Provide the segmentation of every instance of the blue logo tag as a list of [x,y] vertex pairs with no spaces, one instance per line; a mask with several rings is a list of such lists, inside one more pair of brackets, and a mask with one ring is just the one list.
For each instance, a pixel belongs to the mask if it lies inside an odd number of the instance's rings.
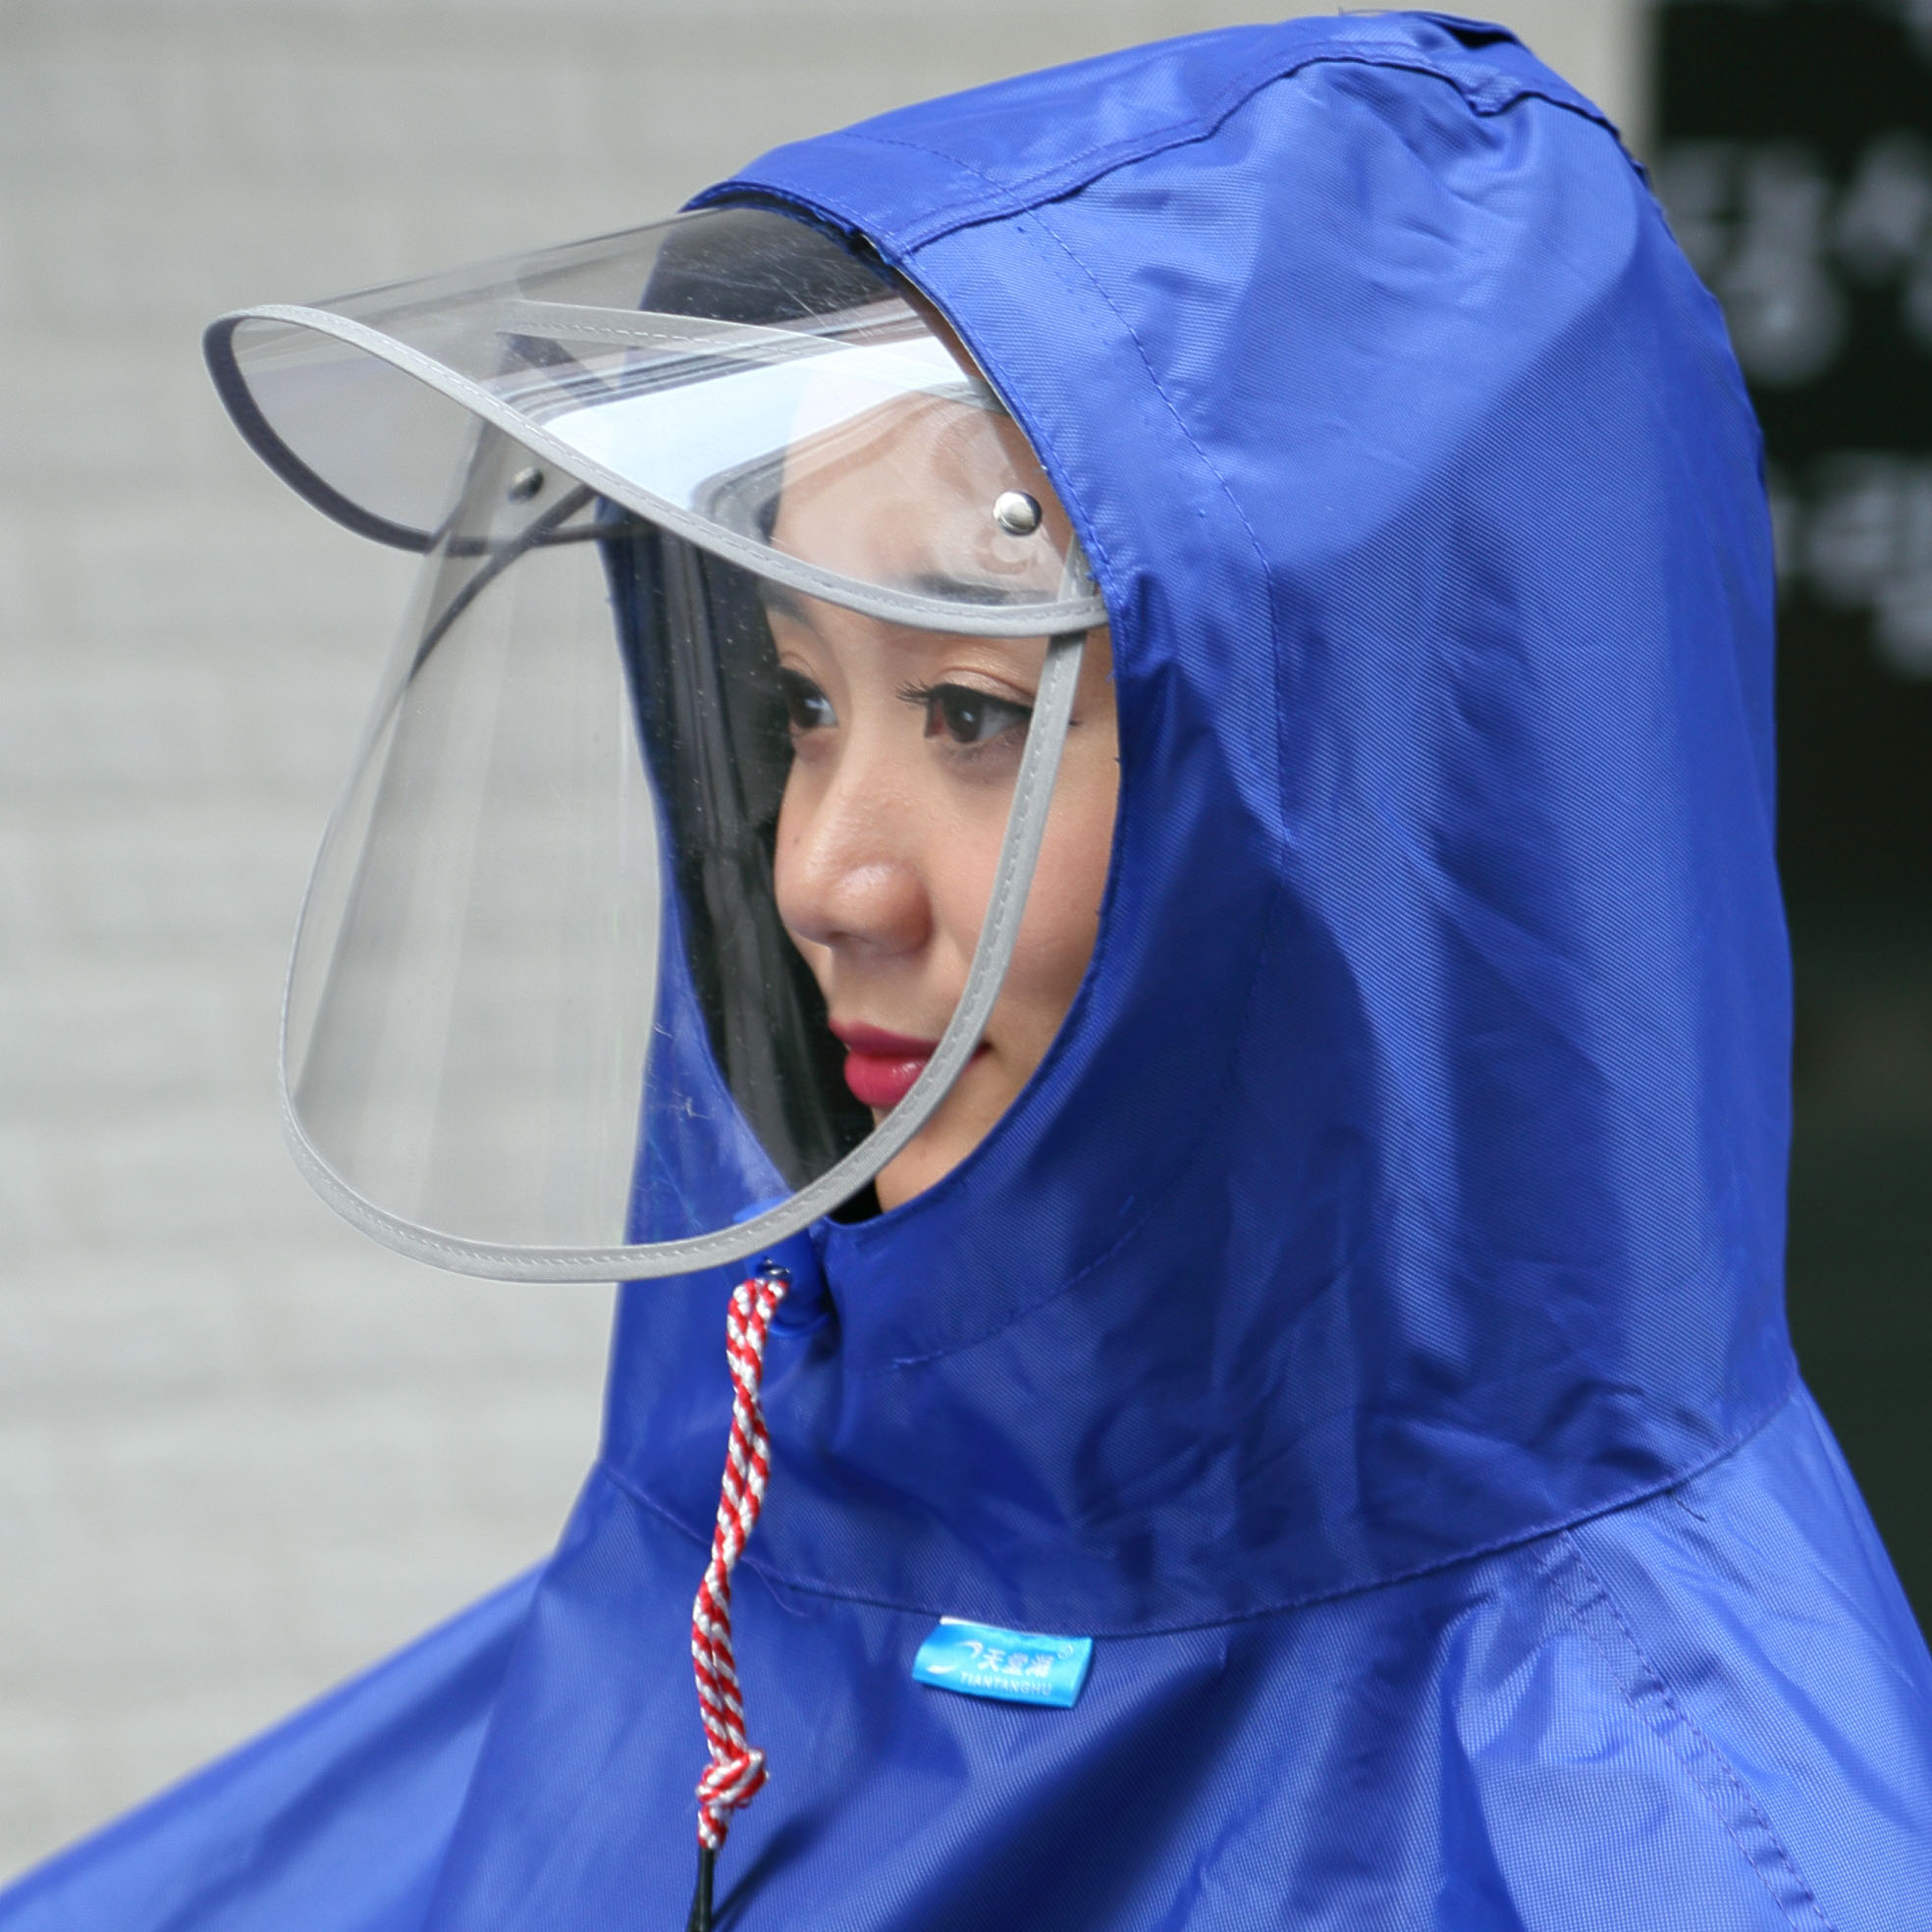
[[915,1658],[912,1675],[916,1682],[979,1696],[1064,1708],[1073,1707],[1085,1683],[1093,1655],[1093,1638],[1031,1635],[946,1617],[923,1642]]

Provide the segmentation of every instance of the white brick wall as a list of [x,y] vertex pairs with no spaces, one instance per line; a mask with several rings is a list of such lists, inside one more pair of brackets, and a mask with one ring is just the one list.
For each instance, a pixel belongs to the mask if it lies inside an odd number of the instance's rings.
[[[994,75],[1243,15],[1173,0],[936,0],[929,6],[818,0],[0,0],[0,1872],[20,1866],[286,1710],[541,1554],[591,1453],[608,1293],[459,1282],[389,1257],[338,1225],[294,1176],[275,1126],[274,1027],[283,956],[305,870],[400,605],[410,565],[333,529],[272,480],[227,427],[198,364],[201,323],[239,302],[304,296],[650,218],[771,142]],[[1631,11],[1616,0],[1545,0],[1499,9],[1614,111],[1636,93]]]

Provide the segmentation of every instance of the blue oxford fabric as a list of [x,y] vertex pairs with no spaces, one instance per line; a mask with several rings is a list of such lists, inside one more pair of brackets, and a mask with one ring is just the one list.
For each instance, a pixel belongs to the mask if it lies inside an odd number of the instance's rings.
[[[1772,568],[1756,429],[1718,316],[1603,118],[1501,31],[1429,16],[1385,16],[1224,30],[1006,82],[774,152],[703,198],[761,201],[866,239],[950,316],[1023,422],[1078,525],[1110,609],[1121,727],[1122,796],[1098,951],[1059,1039],[1019,1101],[966,1163],[892,1214],[823,1227],[769,1353],[774,1479],[736,1592],[739,1669],[772,1778],[719,1864],[725,1927],[1069,1932],[1898,1929],[1932,1922],[1932,1666],[1840,1455],[1795,1372],[1780,1303],[1791,999],[1773,856]],[[682,1925],[702,1749],[686,1653],[729,1405],[722,1275],[630,1287],[620,1301],[603,1455],[548,1566],[303,1717],[23,1882],[0,1905],[4,1931],[500,1932]],[[910,1664],[940,1615],[1097,1640],[1075,1708],[1028,1708],[916,1686]]]

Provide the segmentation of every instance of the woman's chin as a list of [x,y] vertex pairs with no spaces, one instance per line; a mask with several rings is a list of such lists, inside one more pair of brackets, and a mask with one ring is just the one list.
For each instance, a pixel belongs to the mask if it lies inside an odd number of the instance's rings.
[[[891,1210],[938,1183],[977,1148],[1014,1100],[1019,1086],[1003,1076],[999,1060],[983,1046],[934,1116],[881,1171],[875,1183],[882,1210]],[[874,1109],[875,1124],[885,1119],[885,1112]]]
[[954,1167],[969,1150],[945,1151],[925,1147],[923,1134],[905,1149],[882,1169],[874,1184],[882,1211],[889,1211],[911,1201],[934,1185]]

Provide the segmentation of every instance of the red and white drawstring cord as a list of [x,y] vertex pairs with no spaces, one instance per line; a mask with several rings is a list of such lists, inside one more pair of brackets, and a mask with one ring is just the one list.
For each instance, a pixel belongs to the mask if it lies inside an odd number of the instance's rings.
[[765,1754],[748,1743],[733,1651],[730,1616],[731,1573],[759,1518],[770,1470],[769,1438],[760,1400],[766,1343],[773,1315],[791,1284],[788,1270],[767,1261],[732,1291],[726,1325],[726,1357],[733,1389],[731,1426],[710,1559],[693,1607],[692,1650],[699,1706],[711,1759],[697,1786],[698,1877],[685,1932],[712,1932],[714,1860],[728,1832],[732,1812],[748,1804],[767,1780]]

